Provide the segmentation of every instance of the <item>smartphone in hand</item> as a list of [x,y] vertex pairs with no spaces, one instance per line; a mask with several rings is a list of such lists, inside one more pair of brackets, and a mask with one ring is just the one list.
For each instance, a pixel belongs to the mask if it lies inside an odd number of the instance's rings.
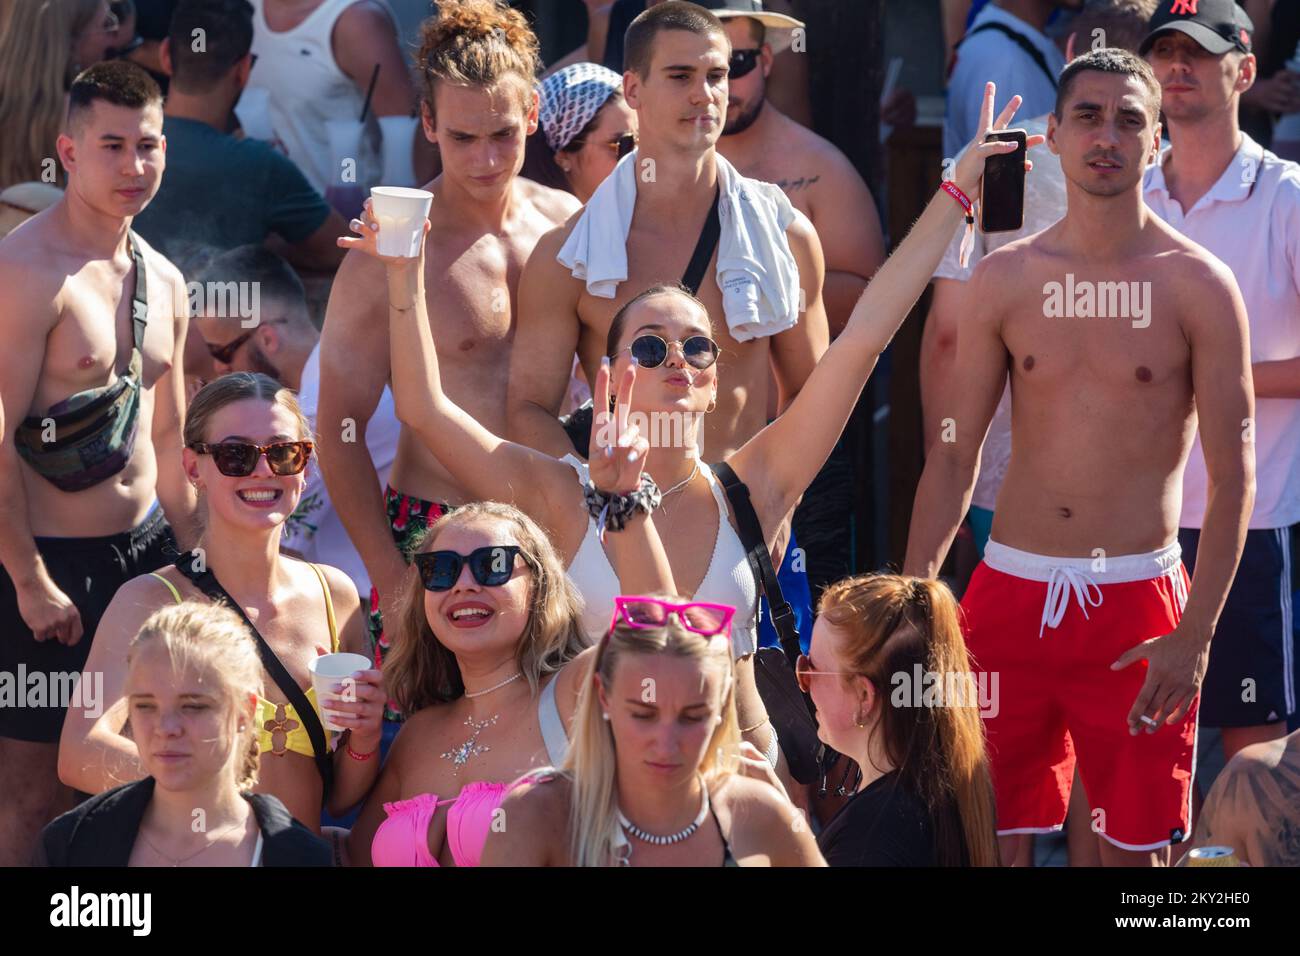
[[1014,231],[1022,229],[1024,222],[1025,167],[1027,132],[1022,129],[1006,129],[989,133],[985,141],[999,140],[1018,143],[1018,148],[1011,152],[990,157],[986,160],[981,186],[981,229],[983,233]]

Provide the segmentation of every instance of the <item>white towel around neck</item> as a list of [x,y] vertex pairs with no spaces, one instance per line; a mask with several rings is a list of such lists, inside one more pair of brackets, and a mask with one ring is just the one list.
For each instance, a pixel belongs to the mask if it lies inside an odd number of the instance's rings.
[[[719,216],[721,228],[715,278],[723,296],[725,317],[731,335],[737,342],[773,335],[797,325],[801,298],[797,264],[784,231],[795,218],[794,208],[778,185],[743,178],[721,154],[715,154],[720,189]],[[637,150],[624,157],[592,196],[556,259],[584,282],[590,295],[614,299],[618,284],[628,278],[626,244],[636,201]],[[698,235],[682,237],[694,247]]]

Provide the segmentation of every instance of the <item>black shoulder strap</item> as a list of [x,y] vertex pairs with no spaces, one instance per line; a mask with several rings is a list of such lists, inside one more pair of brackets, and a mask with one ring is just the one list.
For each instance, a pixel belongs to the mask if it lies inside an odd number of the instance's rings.
[[133,335],[134,347],[142,352],[145,332],[148,320],[147,273],[145,261],[139,249],[138,241],[133,233],[128,233],[128,246],[135,264],[135,282],[132,306]]
[[1052,72],[1042,52],[1025,36],[1003,23],[997,22],[986,22],[967,33],[967,38],[977,33],[992,30],[1004,34],[1024,50],[1039,67],[1050,81],[1054,90],[1057,88],[1057,78]]
[[690,290],[693,295],[697,295],[705,277],[707,267],[719,242],[721,228],[719,212],[720,184],[691,258],[681,282]]
[[741,481],[730,466],[724,462],[710,466],[721,483],[736,515],[739,536],[760,588],[767,597],[772,616],[773,625],[781,642],[782,649],[793,668],[801,652],[793,611],[783,596],[759,520],[752,504],[747,486]]
[[223,603],[234,610],[243,620],[257,644],[263,666],[294,707],[312,743],[316,765],[324,783],[324,793],[328,794],[332,783],[333,765],[324,728],[317,712],[278,656],[248,617],[241,606],[229,596],[212,571],[205,566],[201,572],[195,566],[200,563],[194,552],[187,552],[180,555],[175,562],[176,569],[213,601]]

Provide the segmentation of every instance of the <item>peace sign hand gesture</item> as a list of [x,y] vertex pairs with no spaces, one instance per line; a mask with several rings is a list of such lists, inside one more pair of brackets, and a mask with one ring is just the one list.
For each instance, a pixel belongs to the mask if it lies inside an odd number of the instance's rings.
[[626,495],[639,489],[649,445],[636,424],[628,424],[629,409],[636,375],[635,358],[622,375],[612,412],[610,400],[611,373],[609,359],[603,358],[594,387],[594,417],[588,456],[590,479],[597,489],[608,494]]

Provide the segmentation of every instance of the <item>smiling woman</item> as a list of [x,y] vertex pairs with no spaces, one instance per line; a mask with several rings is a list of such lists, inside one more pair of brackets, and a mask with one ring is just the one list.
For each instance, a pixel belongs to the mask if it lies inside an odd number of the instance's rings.
[[322,722],[324,710],[309,682],[309,662],[319,655],[339,651],[366,653],[366,644],[356,588],[338,569],[308,564],[279,554],[284,525],[300,499],[314,445],[293,393],[263,374],[233,373],[208,384],[192,401],[184,430],[184,466],[188,480],[198,489],[205,527],[197,549],[178,558],[176,565],[132,580],[119,590],[100,624],[86,668],[104,671],[105,700],[114,702],[98,720],[72,711],[66,720],[60,750],[60,775],[69,784],[94,793],[143,774],[133,714],[125,709],[123,661],[127,644],[150,612],[182,600],[219,601],[235,608],[258,643],[267,672],[266,697],[257,697],[255,722],[261,755],[259,791],[276,794],[296,819],[317,831],[323,798],[337,817],[361,801],[378,775],[378,761],[368,759],[378,747],[384,695],[377,670],[355,671],[350,699],[329,699],[329,723],[343,727],[343,744],[330,749]]

